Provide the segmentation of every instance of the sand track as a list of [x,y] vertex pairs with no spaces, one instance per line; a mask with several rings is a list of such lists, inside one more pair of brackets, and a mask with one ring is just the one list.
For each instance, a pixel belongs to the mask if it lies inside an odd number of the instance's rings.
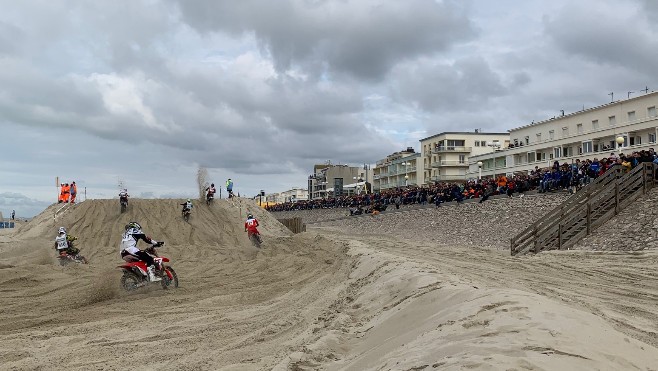
[[[132,200],[128,213],[120,215],[117,200],[101,200],[77,204],[53,222],[53,206],[16,232],[0,238],[0,369],[121,370],[127,363],[139,369],[188,370],[310,370],[323,369],[378,370],[463,369],[628,369],[649,370],[658,363],[658,350],[655,346],[656,315],[655,256],[648,253],[608,257],[594,254],[547,254],[534,258],[514,259],[499,251],[440,247],[401,241],[394,238],[350,235],[328,229],[312,229],[305,234],[293,235],[252,202],[243,200],[218,200],[211,208],[197,204],[189,224],[181,220],[176,200]],[[124,224],[137,219],[152,237],[168,242],[161,254],[170,257],[182,284],[177,290],[148,289],[127,295],[119,289],[118,244]],[[92,264],[85,266],[60,267],[54,264],[52,242],[57,226],[63,225],[80,238],[79,245]],[[242,217],[250,211],[260,219],[265,242],[261,251],[251,246],[243,230]]]

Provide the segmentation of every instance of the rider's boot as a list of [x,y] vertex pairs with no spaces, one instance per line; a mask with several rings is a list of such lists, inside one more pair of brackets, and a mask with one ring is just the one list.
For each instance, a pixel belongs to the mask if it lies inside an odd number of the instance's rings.
[[161,280],[161,278],[157,277],[155,274],[154,270],[154,266],[148,266],[147,271],[148,271],[149,281],[151,281],[152,282]]

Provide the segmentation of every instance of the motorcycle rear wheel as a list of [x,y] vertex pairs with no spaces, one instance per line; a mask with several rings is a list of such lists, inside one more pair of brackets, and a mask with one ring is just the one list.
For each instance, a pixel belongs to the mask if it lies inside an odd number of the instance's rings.
[[136,290],[140,285],[142,279],[132,272],[124,272],[123,276],[121,278],[121,286],[122,286],[124,290],[128,291],[128,292]]
[[166,273],[167,272],[163,272],[163,276],[161,282],[162,288],[164,289],[168,289],[169,287],[178,288],[179,283],[177,275],[173,268],[167,266],[163,269],[170,272],[172,276],[172,279],[169,279]]
[[256,234],[250,234],[249,237],[252,243],[255,247],[260,249],[262,241]]

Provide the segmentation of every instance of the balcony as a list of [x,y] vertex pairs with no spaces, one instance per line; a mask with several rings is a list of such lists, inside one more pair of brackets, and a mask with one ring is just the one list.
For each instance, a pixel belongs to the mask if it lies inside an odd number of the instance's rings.
[[468,167],[469,165],[466,161],[462,162],[457,160],[443,160],[441,161],[433,162],[430,166],[434,168],[445,167]]
[[458,153],[456,152],[471,153],[472,147],[449,146],[441,146],[439,147],[435,147],[432,151],[432,153],[436,154],[449,152],[450,153]]
[[405,168],[401,168],[395,173],[398,174],[404,174],[416,172],[417,168],[416,166],[409,166]]
[[466,180],[467,175],[438,175],[430,177],[431,181],[439,182],[448,181]]

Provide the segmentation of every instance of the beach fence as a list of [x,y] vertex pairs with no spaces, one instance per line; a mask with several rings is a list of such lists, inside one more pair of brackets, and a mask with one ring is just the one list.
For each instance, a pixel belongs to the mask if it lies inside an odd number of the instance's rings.
[[298,217],[294,217],[296,218],[292,218],[276,219],[294,233],[298,233],[305,232],[306,230],[306,224],[302,222],[302,218]]

